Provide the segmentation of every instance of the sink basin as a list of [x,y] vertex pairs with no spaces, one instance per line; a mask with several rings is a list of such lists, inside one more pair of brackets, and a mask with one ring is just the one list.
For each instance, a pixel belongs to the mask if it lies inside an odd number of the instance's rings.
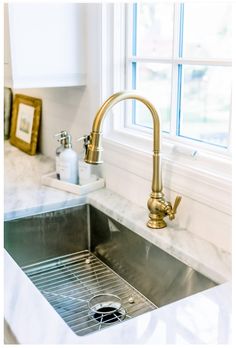
[[34,284],[72,330],[78,335],[82,336],[111,326],[196,293],[215,286],[216,283],[175,258],[90,205],[83,205],[75,207],[53,211],[4,222],[4,240],[5,248]]

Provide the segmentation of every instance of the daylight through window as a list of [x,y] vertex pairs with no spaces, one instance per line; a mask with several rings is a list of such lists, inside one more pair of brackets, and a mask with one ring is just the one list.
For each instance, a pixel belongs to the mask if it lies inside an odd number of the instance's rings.
[[[159,111],[162,123],[162,128],[166,136],[211,144],[225,148],[229,146],[230,123],[231,113],[231,18],[232,4],[220,2],[213,3],[195,3],[180,3],[141,3],[130,5],[129,11],[132,21],[127,20],[127,32],[129,36],[126,55],[127,61],[127,88],[134,88],[149,94],[151,99]],[[138,102],[132,102],[132,111],[127,119],[127,125],[133,128],[137,127],[144,130],[152,128],[152,121],[146,108]]]

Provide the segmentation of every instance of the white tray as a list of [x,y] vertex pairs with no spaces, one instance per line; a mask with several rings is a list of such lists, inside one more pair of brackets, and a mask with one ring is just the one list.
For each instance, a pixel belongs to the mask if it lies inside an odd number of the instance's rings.
[[58,180],[56,177],[56,172],[54,172],[42,176],[41,179],[41,183],[44,185],[56,188],[65,191],[79,195],[84,195],[90,192],[98,189],[104,187],[105,183],[104,184],[104,179],[100,178],[99,177],[96,181],[83,185],[79,185],[68,183],[64,181]]

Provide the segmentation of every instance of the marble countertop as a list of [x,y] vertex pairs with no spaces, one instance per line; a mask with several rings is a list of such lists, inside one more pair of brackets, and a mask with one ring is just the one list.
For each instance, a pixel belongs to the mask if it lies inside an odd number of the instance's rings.
[[[19,342],[26,343],[110,343],[228,343],[230,339],[231,305],[231,287],[229,282],[231,275],[231,255],[222,250],[217,249],[214,245],[195,236],[173,224],[172,226],[158,232],[151,230],[144,225],[148,214],[146,210],[133,204],[122,197],[106,189],[95,191],[85,196],[79,196],[41,185],[41,176],[54,170],[54,162],[42,155],[30,157],[5,141],[5,219],[8,220],[36,213],[58,209],[80,204],[89,203],[119,222],[218,283],[226,283],[216,287],[171,304],[100,332],[82,338],[75,335],[41,295],[13,260],[6,252],[5,266],[7,270],[5,274],[5,286],[6,292],[5,315],[6,319]],[[36,317],[32,309],[29,314],[31,324],[38,320],[39,330],[32,329],[32,335],[26,327],[29,322],[22,310],[24,304],[29,309],[35,307],[36,300],[39,304]],[[17,287],[17,295],[9,290]],[[39,317],[46,319],[39,323]]]
[[7,220],[40,212],[61,208],[78,204],[85,202],[85,197],[81,197],[67,192],[44,186],[41,183],[41,178],[44,174],[55,171],[55,164],[53,160],[40,154],[33,156],[28,155],[13,146],[7,141],[5,141],[4,148],[4,219]]

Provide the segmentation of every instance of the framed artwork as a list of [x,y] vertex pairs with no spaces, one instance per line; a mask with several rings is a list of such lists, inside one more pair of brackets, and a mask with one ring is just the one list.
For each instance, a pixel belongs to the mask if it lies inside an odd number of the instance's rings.
[[10,139],[10,143],[25,152],[31,155],[35,154],[37,149],[38,137],[40,122],[42,106],[42,100],[37,98],[32,97],[19,94],[16,94],[14,100],[13,105],[11,126]]

